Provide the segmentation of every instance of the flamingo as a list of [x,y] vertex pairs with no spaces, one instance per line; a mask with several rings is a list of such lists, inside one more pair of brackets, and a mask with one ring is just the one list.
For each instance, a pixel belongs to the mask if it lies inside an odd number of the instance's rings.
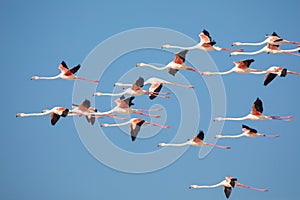
[[200,41],[201,42],[195,45],[190,47],[186,47],[169,45],[163,45],[162,48],[172,48],[186,50],[190,50],[197,49],[205,51],[228,51],[232,52],[237,51],[244,51],[241,49],[237,50],[233,50],[228,48],[223,48],[215,46],[214,46],[216,43],[211,37],[208,31],[204,29],[199,35]]
[[95,118],[101,118],[104,116],[110,117],[121,120],[125,120],[127,118],[121,118],[117,117],[113,114],[109,113],[102,113],[101,115],[97,115],[97,113],[99,113],[97,109],[91,106],[90,100],[86,99],[79,105],[73,104],[72,105],[73,110],[70,110],[68,116],[75,116],[73,115],[85,116],[88,122],[94,125],[95,121]]
[[[133,100],[136,97],[132,97],[126,98],[123,94],[121,97],[115,100],[115,103],[118,105],[109,111],[103,112],[97,112],[93,113],[94,116],[98,116],[110,114],[116,112],[120,114],[128,115],[131,114],[136,114],[157,118],[161,117],[158,115],[151,115],[144,112],[148,112],[153,110],[148,110],[132,109],[131,106],[134,105]],[[155,110],[161,110],[161,108],[157,109]]]
[[115,124],[101,124],[102,127],[122,126],[130,124],[130,128],[131,138],[132,141],[136,141],[135,140],[140,130],[141,126],[146,125],[150,125],[155,126],[166,129],[170,127],[169,126],[165,126],[149,122],[146,121],[142,119],[138,118],[133,118],[128,121],[123,123]]
[[264,52],[265,52],[269,54],[289,54],[297,56],[300,56],[300,54],[296,54],[292,52],[300,52],[300,45],[296,48],[287,50],[283,50],[279,49],[279,45],[277,45],[267,44],[266,46],[261,49],[257,51],[251,52],[234,52],[230,53],[230,56],[239,55],[253,55],[258,54]]
[[271,135],[262,133],[258,133],[256,129],[250,128],[250,127],[243,124],[242,127],[242,129],[243,133],[238,135],[216,135],[215,138],[232,138],[249,137],[249,138],[264,137],[277,138],[280,136],[278,135]]
[[228,149],[232,148],[229,146],[223,146],[212,144],[207,143],[203,141],[204,137],[204,132],[202,131],[200,131],[197,136],[194,137],[193,140],[189,140],[186,142],[179,144],[172,144],[160,143],[159,142],[158,147],[173,146],[172,147],[191,146],[211,146],[219,148]]
[[75,73],[80,69],[80,65],[78,65],[74,67],[69,69],[64,61],[62,61],[58,68],[61,72],[61,73],[55,76],[51,77],[44,77],[34,76],[30,79],[33,80],[52,80],[60,78],[64,80],[83,80],[91,82],[100,82],[97,80],[90,80],[88,79],[75,76]]
[[267,75],[265,76],[264,85],[266,86],[277,76],[284,77],[288,74],[292,74],[300,76],[300,73],[287,70],[288,69],[277,66],[274,66],[270,67],[267,71]]
[[268,190],[266,189],[257,188],[250,186],[242,184],[237,182],[237,178],[235,178],[227,176],[227,177],[224,178],[226,179],[217,184],[208,186],[190,185],[189,188],[192,189],[209,188],[223,187],[224,188],[224,192],[227,199],[229,198],[231,194],[232,188],[237,187],[241,187],[246,188],[263,192],[268,192]]
[[285,40],[281,38],[274,32],[271,34],[266,34],[266,39],[264,41],[256,43],[249,43],[235,42],[231,45],[234,46],[259,46],[265,44],[277,45],[286,44],[300,44],[300,42],[297,42]]
[[185,58],[188,51],[189,50],[184,50],[179,52],[178,52],[174,54],[175,56],[174,60],[169,63],[164,67],[157,67],[153,65],[144,63],[139,63],[135,66],[140,67],[144,67],[144,66],[152,68],[156,70],[166,70],[167,68],[169,75],[170,73],[173,77],[179,70],[187,70],[192,71],[201,74],[203,73],[193,68],[189,67],[185,64]]
[[252,73],[253,74],[263,74],[268,72],[265,70],[261,70],[249,68],[250,64],[256,60],[252,59],[244,59],[246,60],[241,60],[238,62],[233,62],[235,66],[231,69],[227,71],[223,72],[203,72],[203,75],[209,76],[214,75],[224,75],[229,74],[235,72],[235,73],[244,74]]
[[66,117],[68,115],[69,111],[69,109],[62,107],[55,107],[49,110],[48,109],[44,110],[40,113],[28,113],[30,114],[22,113],[18,113],[17,112],[16,117],[21,117],[38,116],[42,116],[50,114],[50,119],[51,123],[53,126],[57,123],[61,116],[62,117]]
[[263,114],[263,104],[262,102],[258,97],[255,102],[254,102],[252,106],[252,110],[251,113],[243,117],[235,118],[224,118],[222,117],[214,118],[214,121],[232,120],[236,120],[234,121],[241,120],[278,120],[291,121],[291,118],[293,118],[293,116],[267,116]]
[[[174,83],[161,79],[153,77],[151,78],[150,78],[144,82],[144,85],[150,84],[149,92],[151,93],[155,93],[160,92],[161,88],[162,90],[162,85],[164,84],[168,85],[167,84],[181,87],[188,88],[194,88],[194,86],[188,85],[184,85],[176,83]],[[114,86],[132,86],[132,84],[116,83],[115,82]],[[150,99],[156,98],[155,97],[157,96],[150,94],[149,93]]]
[[168,96],[162,96],[158,94],[169,94],[169,92],[161,92],[151,91],[149,92],[142,89],[142,88],[144,85],[144,80],[141,76],[136,82],[132,84],[131,88],[127,88],[127,89],[120,93],[113,94],[109,93],[105,93],[97,92],[92,95],[97,96],[121,96],[127,94],[134,96],[149,95],[149,97],[151,100],[155,98],[155,97],[168,98],[170,97]]

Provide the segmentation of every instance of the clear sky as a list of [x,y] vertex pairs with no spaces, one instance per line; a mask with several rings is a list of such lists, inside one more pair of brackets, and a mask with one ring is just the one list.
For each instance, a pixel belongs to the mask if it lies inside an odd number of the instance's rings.
[[[269,189],[268,194],[241,188],[234,189],[230,199],[271,199],[275,200],[294,199],[298,193],[299,170],[300,166],[298,142],[300,138],[298,131],[300,115],[298,104],[300,78],[290,74],[283,78],[277,78],[267,87],[263,86],[263,75],[249,75],[231,74],[223,77],[226,95],[225,105],[228,116],[242,116],[248,113],[256,97],[260,97],[264,103],[264,113],[271,115],[294,115],[293,122],[267,121],[225,122],[222,134],[240,134],[242,122],[264,133],[281,134],[279,139],[262,138],[252,139],[247,138],[218,140],[218,144],[233,146],[230,150],[214,149],[203,158],[199,160],[199,148],[191,147],[174,163],[162,169],[148,173],[126,173],[108,167],[97,160],[87,149],[92,149],[81,141],[92,136],[91,127],[84,123],[87,127],[85,136],[80,132],[76,122],[70,117],[59,121],[56,126],[52,127],[48,117],[14,118],[17,112],[39,112],[46,108],[57,106],[71,107],[74,98],[73,94],[74,82],[61,80],[47,81],[30,81],[32,75],[54,75],[58,73],[57,65],[64,59],[70,67],[80,63],[88,65],[88,55],[102,42],[114,35],[134,28],[153,27],[165,28],[177,31],[197,41],[199,33],[204,29],[208,30],[218,46],[230,47],[232,42],[239,41],[252,42],[264,40],[265,34],[275,31],[282,37],[289,40],[300,41],[298,22],[299,1],[216,1],[207,2],[191,1],[187,2],[179,1],[109,1],[105,2],[95,1],[74,2],[70,1],[0,1],[0,21],[1,27],[0,50],[2,69],[1,85],[2,91],[2,108],[0,142],[0,199],[91,199],[184,199],[226,199],[221,188],[192,190],[187,189],[190,184],[208,185],[217,183],[227,176],[236,176],[241,183]],[[144,97],[135,98],[135,108],[149,108],[155,104],[164,107],[166,112],[160,112],[165,117],[154,121],[171,126],[170,130],[143,128],[139,137],[133,144],[125,133],[127,129],[109,128],[95,134],[105,135],[113,144],[129,152],[142,153],[157,151],[159,142],[170,142],[177,133],[181,120],[179,116],[178,105],[187,98],[180,98],[188,94],[188,90],[179,90],[168,99],[158,99],[151,101]],[[137,62],[144,62],[165,64],[174,58],[171,53],[157,49],[144,49],[128,52],[120,56],[107,66],[103,66],[101,60],[118,51],[118,45],[107,49],[107,54],[99,55],[99,68],[107,67],[98,86],[94,85],[97,91],[109,92],[113,91],[113,82],[130,79],[122,76],[134,68]],[[198,106],[190,115],[200,115],[199,123],[180,132],[185,140],[196,134],[199,129],[205,132],[212,126],[221,126],[218,122],[211,123],[212,109],[215,105],[211,105],[211,93],[205,83],[215,79],[211,77],[203,78],[199,75],[184,70],[174,77],[163,76],[184,84],[182,77],[186,78],[195,88]],[[243,56],[229,57],[228,52],[210,52],[211,62],[215,64],[221,72],[233,67],[232,62],[247,58],[255,59],[252,68],[265,69],[273,65],[283,66],[292,71],[299,71],[299,57],[288,55],[274,55],[262,54],[249,57]],[[94,97],[85,95],[79,101],[89,98],[101,112],[110,109],[114,98],[104,97]],[[131,77],[139,76],[150,77],[147,71],[140,70]],[[147,40],[149,36],[140,34],[135,40]],[[103,118],[99,123],[114,123],[112,119]],[[152,158],[155,163],[164,162],[163,157]],[[202,70],[206,70],[213,66],[193,66]],[[186,57],[193,59],[198,56],[194,51]],[[100,148],[105,155],[111,155],[106,148]],[[140,165],[123,159],[130,166]],[[171,86],[162,90],[167,91],[177,90]],[[291,45],[283,45],[282,49],[295,47]],[[254,50],[258,48],[245,47],[245,50]],[[100,129],[97,122],[93,131]],[[129,40],[119,45],[124,46]],[[79,73],[84,72],[84,65]]]

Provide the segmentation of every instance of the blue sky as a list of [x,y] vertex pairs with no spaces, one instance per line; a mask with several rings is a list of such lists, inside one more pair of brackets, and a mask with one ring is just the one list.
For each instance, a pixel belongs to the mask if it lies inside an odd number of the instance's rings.
[[[155,172],[138,174],[126,173],[109,168],[94,158],[86,149],[81,141],[72,118],[63,119],[54,127],[50,126],[49,117],[15,119],[15,114],[19,112],[37,112],[57,105],[71,107],[74,82],[61,80],[49,81],[30,81],[32,75],[54,75],[58,72],[57,65],[64,59],[70,67],[83,62],[93,49],[100,43],[113,35],[133,28],[154,27],[173,29],[198,41],[197,36],[204,28],[208,30],[219,46],[230,47],[231,43],[237,41],[262,41],[266,33],[276,32],[285,39],[300,41],[298,28],[292,22],[297,20],[299,3],[295,1],[251,1],[247,2],[233,1],[220,2],[216,1],[201,3],[194,1],[186,3],[179,1],[166,2],[156,1],[143,2],[135,1],[128,3],[115,1],[103,2],[94,1],[76,2],[2,1],[0,5],[2,78],[1,76],[2,94],[2,129],[0,136],[0,199],[102,199],[129,199],[184,199],[193,198],[214,199],[225,199],[222,189],[188,190],[189,184],[213,184],[219,182],[227,175],[236,176],[241,183],[269,189],[267,194],[240,188],[234,190],[231,199],[291,199],[297,195],[298,180],[300,176],[298,170],[300,166],[298,141],[299,111],[298,103],[300,97],[297,91],[300,79],[292,75],[274,80],[268,87],[263,86],[263,76],[231,74],[223,77],[226,94],[226,107],[228,116],[241,116],[249,112],[253,101],[259,96],[263,101],[265,114],[276,115],[294,115],[294,122],[268,121],[248,121],[244,123],[262,132],[281,135],[278,139],[259,138],[255,139],[219,140],[217,144],[233,146],[230,150],[213,149],[203,160],[198,158],[199,148],[191,147],[172,165]],[[163,141],[167,142],[171,140],[178,127],[179,120],[176,109],[180,100],[172,97],[168,100],[158,99],[152,102],[143,97],[135,99],[136,108],[149,108],[153,103],[165,106],[167,113],[166,124],[171,126],[171,130],[164,130],[150,139],[137,139],[134,144],[117,128],[106,129],[105,134],[115,145],[132,152],[145,152],[157,150],[156,144]],[[96,89],[107,92],[112,90],[113,82],[135,66],[137,62],[167,63],[173,58],[172,54],[164,51],[147,49],[122,55],[110,65]],[[204,80],[199,75],[184,71],[180,73],[194,85],[198,100],[201,119],[195,129],[207,131],[211,119],[210,96]],[[299,71],[299,57],[288,55],[275,55],[262,54],[253,56],[253,68],[265,69],[273,65],[281,65],[293,71]],[[248,58],[244,56],[229,57],[227,52],[213,52],[208,53],[221,72],[233,67],[232,61]],[[241,132],[241,122],[229,122],[224,123],[223,134],[236,134]],[[109,109],[112,98],[100,97],[95,99],[96,107],[103,111]],[[114,122],[110,119],[103,119],[98,123],[109,122]],[[188,132],[186,139],[195,134]],[[112,53],[115,49],[107,49],[107,53]],[[137,39],[148,40],[142,36]],[[281,48],[293,47],[288,45]],[[205,69],[205,65],[198,68]]]

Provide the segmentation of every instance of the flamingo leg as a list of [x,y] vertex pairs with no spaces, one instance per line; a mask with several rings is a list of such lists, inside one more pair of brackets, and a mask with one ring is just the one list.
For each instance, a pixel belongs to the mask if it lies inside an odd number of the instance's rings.
[[151,112],[163,110],[163,108],[157,108],[149,110],[137,109],[137,110],[141,112]]
[[149,122],[147,124],[158,127],[166,129],[170,128],[170,126],[164,126],[162,125]]
[[186,68],[186,70],[188,70],[198,73],[202,75],[204,75],[204,73],[200,71],[190,67]]
[[82,80],[90,82],[99,82],[99,80],[92,80],[80,77],[77,77],[78,80]]
[[177,86],[187,88],[196,88],[194,86],[190,85],[185,85],[174,83],[168,83],[175,86]]
[[232,147],[228,146],[223,146],[212,144],[206,144],[208,143],[204,144],[207,146],[211,146],[224,149],[229,149]]
[[271,118],[269,119],[276,120],[291,121],[293,120],[290,120],[294,117],[292,116],[268,116]]
[[263,192],[268,192],[268,190],[266,189],[257,188],[250,186],[238,183],[237,186],[243,187],[244,188],[251,189]]
[[222,48],[220,49],[224,51],[235,52],[242,52],[245,50],[241,49],[236,49],[238,50],[227,48]]
[[159,118],[160,118],[160,115],[154,115],[148,114],[138,111],[136,111],[136,115],[137,114],[150,117]]

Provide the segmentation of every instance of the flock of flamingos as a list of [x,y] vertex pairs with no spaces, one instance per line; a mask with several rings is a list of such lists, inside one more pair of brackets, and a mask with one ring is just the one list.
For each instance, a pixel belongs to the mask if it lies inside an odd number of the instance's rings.
[[[300,76],[300,73],[291,71],[285,68],[278,66],[273,66],[265,70],[249,68],[254,59],[247,59],[234,62],[234,66],[226,72],[202,72],[185,64],[186,53],[191,50],[216,51],[230,51],[230,56],[241,55],[253,55],[265,52],[269,54],[290,54],[296,56],[300,56],[300,42],[289,41],[281,38],[274,32],[266,35],[266,40],[256,43],[250,43],[234,42],[231,46],[255,46],[266,45],[258,51],[250,52],[246,52],[242,49],[235,50],[227,48],[223,48],[215,46],[216,42],[212,39],[208,31],[203,30],[199,35],[201,42],[191,47],[185,47],[169,45],[163,45],[162,48],[169,48],[180,49],[181,51],[174,54],[175,56],[174,60],[169,63],[164,67],[161,68],[150,64],[142,63],[138,63],[136,67],[149,67],[158,70],[167,70],[170,75],[175,76],[178,71],[183,70],[188,70],[205,76],[222,75],[233,73],[245,74],[249,73],[256,74],[266,74],[264,80],[264,86],[268,85],[276,76],[283,77],[292,74]],[[151,100],[157,97],[164,98],[169,98],[168,92],[161,92],[162,85],[170,85],[188,88],[194,88],[194,86],[175,83],[153,77],[145,81],[141,76],[133,83],[115,83],[115,86],[129,87],[122,92],[111,94],[109,93],[95,92],[93,96],[115,96],[119,97],[115,100],[116,106],[112,109],[103,113],[92,107],[88,99],[84,100],[80,105],[72,104],[72,109],[61,107],[55,107],[49,110],[44,110],[40,113],[32,113],[28,114],[22,113],[18,113],[15,117],[39,116],[50,115],[51,124],[55,125],[61,117],[74,116],[74,115],[85,116],[88,122],[94,125],[96,118],[111,117],[126,120],[126,118],[117,117],[116,114],[126,115],[133,114],[158,118],[160,115],[152,115],[148,113],[151,111],[158,111],[162,108],[152,110],[134,109],[132,108],[135,97],[143,95],[148,95]],[[259,97],[253,103],[251,112],[243,117],[230,118],[228,117],[218,117],[213,119],[214,121],[227,120],[279,120],[290,121],[293,116],[272,116],[263,114],[263,103]],[[74,74],[80,69],[80,64],[70,69],[63,60],[58,68],[62,72],[56,76],[50,77],[45,77],[33,76],[31,80],[51,80],[60,78],[66,80],[83,80],[93,82],[98,82],[98,80],[91,80],[84,78],[78,77]],[[190,185],[190,188],[208,188],[223,187],[226,198],[230,197],[231,192],[234,187],[242,187],[265,192],[269,191],[266,189],[262,189],[242,184],[237,182],[237,178],[231,177],[225,177],[225,180],[217,184],[208,186]],[[143,125],[148,125],[157,126],[161,128],[169,128],[169,126],[151,123],[140,118],[132,118],[124,123],[114,124],[101,124],[102,127],[122,126],[129,125],[132,141],[134,141]],[[159,147],[171,146],[175,147],[186,146],[212,146],[229,150],[230,146],[221,146],[204,142],[204,132],[200,131],[194,138],[180,144],[176,144],[158,143]],[[242,127],[242,133],[238,135],[216,135],[215,138],[231,138],[248,137],[252,138],[261,137],[268,137],[275,138],[279,135],[271,135],[260,133],[256,130],[243,124]],[[285,44],[293,44],[298,45],[297,48],[286,50],[279,49],[279,46]],[[150,84],[148,91],[143,89],[144,86]]]

